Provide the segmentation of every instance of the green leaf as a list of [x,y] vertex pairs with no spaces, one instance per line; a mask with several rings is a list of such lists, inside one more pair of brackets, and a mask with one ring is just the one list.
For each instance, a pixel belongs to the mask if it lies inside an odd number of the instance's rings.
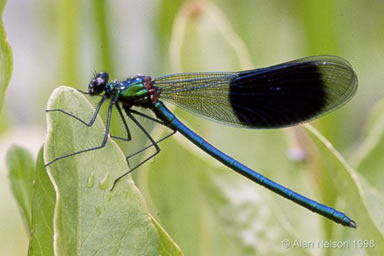
[[358,248],[365,250],[365,255],[381,255],[384,250],[384,231],[382,223],[384,208],[379,202],[383,202],[383,198],[367,186],[367,185],[348,164],[340,154],[319,132],[309,125],[304,126],[315,144],[323,164],[333,176],[330,182],[334,183],[337,190],[338,194],[347,204],[345,212],[357,222],[357,231],[351,230],[345,230],[345,232],[356,237],[361,240],[373,240],[375,246],[369,246],[365,248]]
[[11,48],[6,37],[6,35],[4,27],[2,21],[2,15],[5,5],[6,1],[4,0],[0,0],[0,113],[2,108],[2,107],[5,96],[6,90],[10,80],[12,72],[12,53]]
[[22,216],[27,226],[28,232],[29,233],[31,232],[32,222],[32,195],[34,175],[35,170],[34,167],[34,161],[32,155],[28,151],[21,147],[17,146],[13,146],[8,150],[7,157],[7,165],[9,172],[9,176],[11,183],[11,189],[15,198],[18,203],[21,210]]
[[357,169],[370,183],[383,193],[384,193],[384,174],[383,170],[384,162],[383,154],[384,150],[384,99],[382,101],[376,104],[372,112],[371,112],[369,120],[370,120],[368,129],[366,138],[363,143],[359,148],[357,156],[355,156]]
[[[175,72],[195,72],[199,70],[210,71],[214,65],[215,70],[237,70],[240,65],[244,69],[252,67],[251,62],[248,56],[246,47],[243,42],[233,30],[228,21],[220,10],[213,4],[202,2],[186,2],[179,12],[176,18],[170,47],[170,55],[173,68]],[[196,56],[195,52],[201,52],[202,54]],[[180,60],[188,60],[186,63]]]
[[53,226],[55,203],[55,190],[48,176],[47,170],[44,166],[43,153],[43,148],[41,148],[38,154],[36,165],[36,170],[33,190],[32,207],[32,232],[30,240],[28,254],[29,256],[38,255],[47,255],[45,256],[53,255],[53,243],[54,239]]
[[[109,139],[105,147],[101,149],[76,155],[56,162],[48,166],[48,172],[56,191],[56,202],[54,224],[54,233],[55,239],[54,250],[57,255],[150,255],[158,255],[161,247],[160,242],[161,238],[148,213],[143,199],[140,193],[129,176],[118,182],[112,192],[110,190],[115,179],[129,169],[123,154],[114,141]],[[59,112],[49,112],[47,116],[48,120],[48,132],[44,152],[44,158],[46,162],[63,155],[64,151],[76,152],[83,148],[84,142],[93,141],[97,144],[101,144],[105,128],[99,116],[92,127],[87,127],[74,118]],[[59,87],[54,91],[49,101],[47,109],[62,109],[81,117],[82,112],[88,113],[94,111],[93,107],[82,94],[71,88],[65,87]]]
[[[281,250],[281,242],[285,239],[292,241],[300,238],[300,226],[305,226],[312,235],[307,237],[316,238],[316,222],[309,219],[319,217],[276,195],[272,197],[277,202],[271,202],[272,193],[223,166],[179,135],[176,135],[162,144],[162,152],[155,160],[140,170],[139,183],[141,189],[150,203],[150,208],[171,235],[187,255],[255,255],[263,253],[267,255],[278,255],[277,251]],[[281,152],[280,147],[284,148],[284,143],[273,143],[281,140],[281,131],[272,134],[264,140],[269,141],[275,150],[269,150],[263,142],[263,136],[257,133],[252,136],[246,136],[238,141],[238,145],[244,145],[251,140],[258,141],[257,150],[247,148],[255,163],[267,166],[275,156]],[[284,252],[285,255],[311,255],[305,248],[296,248]],[[290,173],[291,168],[283,158],[273,163],[283,165],[286,169],[276,168],[277,170]],[[229,136],[237,138],[232,129],[232,134],[223,135],[222,131],[216,131],[216,136],[231,140]],[[301,216],[306,216],[308,221],[303,223]],[[265,153],[257,155],[258,150]],[[296,224],[296,231],[291,227]],[[244,152],[240,148],[236,151]]]
[[160,238],[160,242],[159,255],[164,255],[162,256],[171,255],[184,255],[181,250],[168,234],[156,219],[151,216],[151,219],[158,232]]

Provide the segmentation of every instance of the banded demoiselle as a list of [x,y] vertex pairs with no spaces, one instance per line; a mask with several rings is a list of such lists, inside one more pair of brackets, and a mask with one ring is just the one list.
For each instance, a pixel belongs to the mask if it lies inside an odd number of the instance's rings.
[[[265,177],[249,168],[217,149],[186,126],[163,104],[162,100],[168,101],[186,109],[218,122],[233,126],[248,128],[280,128],[295,125],[318,117],[335,109],[350,100],[357,88],[357,77],[350,64],[344,59],[334,56],[315,56],[296,60],[265,68],[236,72],[203,72],[171,74],[156,78],[140,75],[120,81],[109,82],[109,75],[105,72],[95,74],[88,87],[88,92],[82,93],[102,97],[98,103],[90,121],[86,121],[73,114],[61,109],[51,109],[46,112],[57,111],[76,119],[88,126],[92,126],[104,102],[109,99],[108,111],[105,131],[103,139],[99,146],[89,148],[61,156],[48,162],[47,166],[59,160],[79,154],[99,149],[105,146],[109,136],[118,139],[125,139],[109,135],[112,111],[115,106],[123,122],[128,135],[126,141],[132,140],[127,124],[126,117],[140,129],[150,141],[150,145],[127,157],[127,161],[133,156],[149,148],[154,148],[155,152],[115,180],[112,189],[117,181],[143,164],[160,152],[158,143],[169,137],[178,131],[198,147],[231,169],[257,183],[290,200],[308,209],[345,226],[356,228],[356,222],[351,219],[343,213],[305,197]],[[159,140],[153,139],[149,133],[135,117],[138,115],[168,128],[173,131],[167,136]],[[151,110],[154,116],[150,116],[131,107]]]

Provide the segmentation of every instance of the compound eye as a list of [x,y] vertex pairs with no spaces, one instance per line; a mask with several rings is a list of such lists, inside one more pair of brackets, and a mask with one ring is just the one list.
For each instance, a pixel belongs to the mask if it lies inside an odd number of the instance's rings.
[[109,78],[109,77],[108,73],[104,72],[100,72],[91,80],[88,86],[88,90],[91,95],[99,94],[103,92],[108,82]]
[[106,83],[107,85],[109,78],[109,74],[105,72],[99,72],[101,73],[97,74],[95,78],[100,81],[103,81],[105,85]]

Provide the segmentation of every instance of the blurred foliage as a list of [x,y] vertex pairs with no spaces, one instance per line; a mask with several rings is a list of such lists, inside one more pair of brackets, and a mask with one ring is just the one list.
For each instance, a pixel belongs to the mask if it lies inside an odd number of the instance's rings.
[[56,197],[53,185],[48,176],[47,170],[44,166],[43,155],[43,147],[39,151],[35,167],[35,174],[33,182],[32,201],[32,223],[30,240],[29,245],[28,255],[53,255],[54,238],[53,225]]
[[[85,89],[93,69],[110,71],[112,77],[120,78],[140,73],[156,76],[179,71],[231,71],[270,65],[310,55],[331,54],[342,56],[351,62],[359,78],[358,92],[352,101],[341,109],[316,121],[315,125],[333,146],[313,129],[292,128],[273,131],[259,131],[228,128],[193,116],[175,108],[175,113],[192,128],[220,149],[270,178],[297,191],[345,212],[358,222],[358,230],[352,230],[333,223],[265,190],[216,163],[178,135],[161,144],[162,154],[133,174],[152,214],[163,228],[154,219],[151,229],[160,235],[161,246],[174,240],[186,255],[381,255],[384,243],[383,216],[384,195],[383,186],[383,103],[378,103],[384,96],[382,87],[384,62],[384,2],[379,0],[295,1],[227,0],[183,1],[179,0],[143,1],[34,1],[8,1],[3,17],[8,39],[13,47],[14,73],[7,94],[0,125],[10,127],[0,139],[0,157],[4,158],[6,150],[15,138],[26,143],[39,136],[29,131],[33,125],[45,131],[44,112],[49,94],[57,85],[66,84],[76,88]],[[20,255],[20,245],[26,240],[19,234],[17,208],[11,198],[4,165],[0,166],[2,197],[0,217],[0,233],[9,235],[0,242],[0,255]],[[50,234],[49,228],[41,220],[52,220],[49,210],[44,214],[29,206],[30,192],[16,196],[28,224],[31,217],[38,234]],[[0,30],[0,105],[12,70],[11,56],[4,30]],[[349,241],[350,248],[283,248],[280,243],[285,239],[292,241]],[[16,182],[13,170],[10,174],[13,192],[30,191],[29,187]],[[53,204],[44,205],[53,194],[49,193],[36,199],[43,209],[51,209]],[[36,178],[45,173],[40,153],[35,171]],[[30,248],[39,243],[41,239],[49,244],[47,238],[32,235]],[[47,176],[41,176],[43,186],[36,187],[50,190]],[[23,149],[8,153],[8,159],[18,156]],[[351,241],[373,241],[375,246],[355,243]],[[292,159],[289,152],[299,152],[302,158]],[[179,253],[177,247],[170,246],[170,256]],[[164,131],[155,127],[152,133],[159,134]],[[41,144],[37,144],[32,149],[35,153]],[[4,9],[4,1],[0,1],[0,10]],[[20,157],[28,162],[28,157]]]
[[382,157],[384,150],[384,100],[380,100],[374,107],[370,115],[369,121],[365,130],[366,136],[367,138],[359,149],[355,158],[354,159],[356,163],[357,169],[365,178],[379,190],[384,193],[384,174],[382,170],[384,163],[384,158]]
[[[6,37],[6,33],[3,24],[2,20],[2,16],[4,8],[6,1],[4,0],[0,0],[0,113],[1,113],[7,87],[11,77],[12,71],[12,52]],[[0,114],[0,126],[2,122],[2,117]]]
[[32,185],[35,178],[34,167],[34,161],[32,155],[28,151],[21,147],[16,146],[12,146],[9,150],[7,156],[7,162],[9,173],[9,177],[11,181],[11,188],[15,198],[22,211],[22,215],[27,226],[29,233],[32,227]]

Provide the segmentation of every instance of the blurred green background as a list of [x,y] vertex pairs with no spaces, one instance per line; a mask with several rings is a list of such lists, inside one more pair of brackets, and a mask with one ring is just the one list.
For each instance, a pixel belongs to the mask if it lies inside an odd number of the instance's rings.
[[[382,200],[384,180],[380,172],[380,147],[375,145],[384,142],[379,123],[383,120],[384,108],[380,102],[384,97],[384,2],[379,0],[295,1],[222,0],[200,1],[160,0],[114,1],[34,0],[7,1],[3,14],[3,22],[13,53],[13,72],[0,118],[0,255],[25,255],[28,247],[28,237],[10,191],[5,162],[6,151],[11,144],[23,145],[36,155],[45,138],[45,109],[50,93],[61,84],[85,90],[93,70],[110,72],[111,77],[119,79],[139,73],[157,76],[180,71],[230,71],[267,66],[294,59],[312,55],[329,54],[341,56],[350,61],[359,78],[359,88],[353,100],[341,109],[313,123],[319,130],[349,162],[369,189]],[[187,255],[362,255],[365,249],[350,248],[289,250],[282,248],[280,242],[284,239],[369,239],[364,232],[347,230],[284,200],[236,175],[195,151],[188,141],[178,135],[162,144],[162,153],[146,166],[135,173],[135,178],[144,195],[153,214]],[[332,173],[324,173],[319,159],[307,155],[307,161],[295,160],[291,153],[299,147],[306,152],[308,139],[301,128],[292,128],[276,131],[260,131],[236,129],[195,117],[181,110],[175,110],[177,114],[203,136],[224,151],[271,178],[317,200],[346,209],[353,208],[354,202],[344,200],[332,178]],[[379,220],[378,233],[383,234],[383,222]],[[359,209],[350,210],[356,214]]]

